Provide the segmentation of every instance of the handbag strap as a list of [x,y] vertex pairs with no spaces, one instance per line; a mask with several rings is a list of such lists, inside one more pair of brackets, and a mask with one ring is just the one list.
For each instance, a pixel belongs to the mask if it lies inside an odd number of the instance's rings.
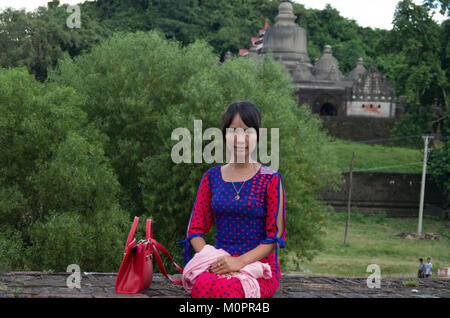
[[[166,270],[160,256],[159,255],[158,251],[158,247],[156,247],[156,244],[152,244],[153,252],[154,256],[155,254],[156,262],[162,274],[168,278],[172,283],[179,285],[183,285],[183,283],[181,280],[173,278],[168,275],[167,274]],[[175,266],[179,270],[181,269],[181,271],[179,272],[183,273],[183,271],[171,258],[170,255],[166,255],[164,251],[162,251],[164,254],[170,258]]]
[[168,251],[159,243],[156,240],[152,239],[153,242],[157,249],[161,251],[164,255],[170,259],[170,260],[181,274],[183,274],[183,269],[176,263],[175,262]]
[[156,261],[161,272],[164,276],[174,283],[178,285],[182,285],[182,281],[171,277],[168,275],[161,258],[159,253],[158,250],[162,252],[174,265],[181,274],[183,274],[183,269],[177,264],[175,262],[168,251],[162,245],[152,238],[149,241],[151,244],[155,257]]

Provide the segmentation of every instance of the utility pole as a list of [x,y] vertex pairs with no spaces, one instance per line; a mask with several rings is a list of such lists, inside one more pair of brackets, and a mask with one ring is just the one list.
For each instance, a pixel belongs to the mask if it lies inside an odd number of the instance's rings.
[[352,176],[354,163],[355,157],[355,152],[353,152],[351,166],[350,165],[349,177],[348,196],[347,215],[345,231],[344,244],[345,246],[347,243],[348,231],[350,219],[351,205],[351,198],[352,180]]
[[425,144],[424,149],[424,158],[423,163],[422,178],[421,185],[420,200],[419,211],[418,230],[418,234],[421,234],[422,232],[423,209],[424,199],[425,184],[426,178],[426,173],[428,154],[428,143],[429,139],[433,139],[435,137],[431,136],[421,136],[424,140]]

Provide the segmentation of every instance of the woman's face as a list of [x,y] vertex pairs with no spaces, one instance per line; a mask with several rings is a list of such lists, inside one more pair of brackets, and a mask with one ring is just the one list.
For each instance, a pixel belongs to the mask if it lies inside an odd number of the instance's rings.
[[232,156],[231,161],[239,163],[249,162],[249,156],[254,150],[257,144],[257,136],[256,129],[247,126],[242,120],[238,112],[234,117],[230,125],[227,130],[226,135],[226,143],[227,149],[231,152]]

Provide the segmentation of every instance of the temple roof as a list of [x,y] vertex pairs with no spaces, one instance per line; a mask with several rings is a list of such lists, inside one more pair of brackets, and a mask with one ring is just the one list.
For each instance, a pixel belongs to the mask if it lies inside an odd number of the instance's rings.
[[343,75],[339,69],[339,65],[337,60],[332,54],[332,50],[330,45],[325,45],[322,57],[318,60],[316,62],[314,66],[314,75],[316,79],[321,80],[339,81],[344,79]]
[[274,19],[276,20],[275,26],[296,26],[295,21],[297,17],[293,14],[293,7],[291,3],[289,2],[282,2],[279,6],[278,8],[279,12],[278,16]]
[[251,47],[248,49],[240,49],[239,51],[239,55],[242,56],[249,56],[249,52],[256,52],[256,55],[261,55],[261,51],[263,46],[264,36],[264,35],[266,31],[270,26],[268,22],[266,20],[264,27],[264,29],[259,30],[259,36],[257,37],[251,37]]
[[363,60],[364,59],[360,58],[357,60],[357,64],[356,66],[349,74],[349,78],[354,81],[356,81],[359,77],[359,76],[363,74],[367,71],[363,64]]
[[239,52],[239,54],[240,56],[247,55],[249,50],[244,49],[240,49]]
[[353,99],[359,100],[374,101],[389,101],[393,99],[395,95],[394,87],[387,79],[385,75],[381,74],[376,68],[372,59],[369,69],[357,77],[357,81],[355,81],[352,88],[352,92],[354,97]]
[[301,80],[305,81],[314,79],[310,68],[308,65],[309,64],[297,62],[296,66],[292,74],[294,81]]

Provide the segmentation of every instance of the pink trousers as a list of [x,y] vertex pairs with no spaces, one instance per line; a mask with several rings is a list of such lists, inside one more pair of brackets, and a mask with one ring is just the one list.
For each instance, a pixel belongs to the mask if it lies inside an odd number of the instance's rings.
[[[192,286],[191,293],[192,298],[245,298],[245,293],[242,285],[240,279],[233,277],[225,277],[216,275],[209,272],[204,272],[199,274]],[[257,281],[260,287],[260,298],[269,298],[274,295],[278,287],[280,278],[279,264],[274,252],[260,261],[261,262],[269,264],[272,272],[272,276],[270,279],[258,278]]]

